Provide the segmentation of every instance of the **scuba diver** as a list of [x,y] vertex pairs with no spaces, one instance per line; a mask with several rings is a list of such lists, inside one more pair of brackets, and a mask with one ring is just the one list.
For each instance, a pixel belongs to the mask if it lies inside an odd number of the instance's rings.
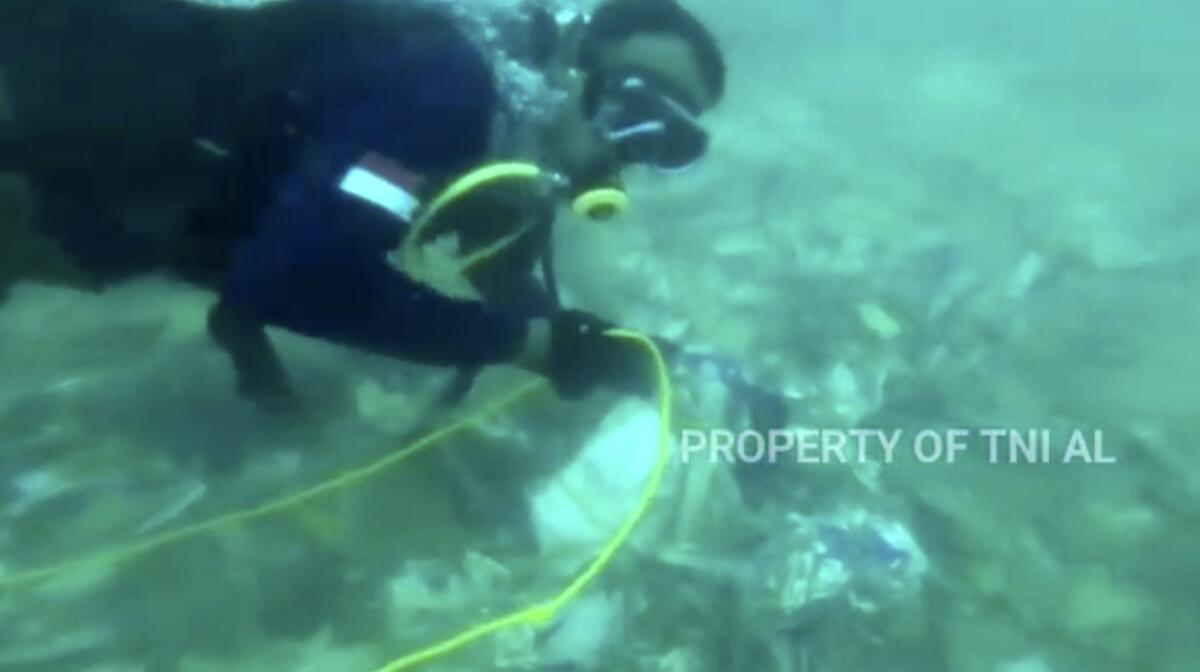
[[[65,267],[96,289],[139,273],[162,271],[219,293],[209,316],[209,332],[233,360],[240,390],[257,401],[287,399],[288,379],[264,329],[269,326],[387,356],[456,368],[461,373],[448,397],[462,396],[482,366],[513,363],[547,377],[561,397],[577,398],[600,386],[640,394],[651,389],[645,353],[604,333],[613,323],[559,304],[550,244],[555,213],[564,203],[580,216],[600,221],[619,213],[627,199],[620,182],[621,169],[636,163],[674,172],[702,157],[709,139],[698,118],[724,96],[725,64],[714,36],[674,0],[608,0],[591,14],[558,11],[536,1],[476,29],[450,5],[380,0],[293,0],[243,12],[177,3],[97,3],[86,0],[13,0],[0,10],[0,56],[15,121],[0,125],[0,172],[21,172],[32,186],[37,233],[53,241],[69,264],[40,263],[20,276],[45,279]],[[5,224],[5,239],[24,239]]]

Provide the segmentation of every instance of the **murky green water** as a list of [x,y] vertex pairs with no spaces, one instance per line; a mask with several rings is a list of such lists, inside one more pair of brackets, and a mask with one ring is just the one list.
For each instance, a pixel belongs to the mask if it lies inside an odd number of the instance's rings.
[[[752,4],[697,0],[687,3],[719,36],[730,68],[726,99],[704,118],[713,140],[704,162],[680,176],[628,171],[629,214],[602,225],[564,215],[556,228],[557,271],[566,302],[730,358],[751,379],[787,398],[788,422],[756,427],[724,416],[720,389],[701,377],[677,376],[667,476],[633,536],[550,628],[519,623],[427,664],[425,670],[1181,672],[1197,667],[1200,473],[1196,458],[1200,261],[1200,200],[1193,177],[1200,143],[1196,9],[1187,3],[820,0]],[[61,286],[76,279],[29,236],[31,198],[18,172],[0,178],[0,282],[9,286],[0,315],[0,670],[373,670],[473,625],[558,595],[628,516],[654,466],[656,409],[603,395],[568,404],[543,390],[461,427],[423,454],[274,510],[253,508],[391,454],[428,428],[448,425],[527,380],[508,367],[487,371],[460,410],[427,414],[448,373],[274,332],[302,404],[293,415],[265,413],[237,395],[228,362],[205,333],[210,293],[153,275],[98,293]],[[759,439],[779,449],[773,460],[754,452]],[[21,104],[0,104],[4,123]]]

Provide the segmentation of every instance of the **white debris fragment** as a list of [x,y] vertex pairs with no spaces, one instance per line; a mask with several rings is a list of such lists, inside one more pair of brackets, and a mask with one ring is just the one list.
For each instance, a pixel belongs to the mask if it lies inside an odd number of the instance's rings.
[[172,502],[161,510],[144,521],[138,529],[138,534],[144,534],[162,527],[175,520],[207,495],[207,487],[205,483],[197,479],[192,479],[182,484],[178,489],[179,493]]
[[858,422],[862,417],[878,407],[883,395],[883,387],[887,377],[887,369],[882,369],[875,371],[857,371],[844,362],[836,362],[826,373],[824,379],[824,392],[834,412],[851,424]]
[[7,513],[14,516],[21,516],[43,503],[71,490],[74,485],[50,469],[38,469],[15,476],[11,481],[13,487],[19,497],[8,508]]
[[902,329],[900,324],[895,318],[876,303],[861,303],[857,307],[860,320],[869,330],[883,340],[891,340],[901,333]]
[[1045,267],[1045,260],[1043,256],[1035,252],[1030,252],[1021,260],[1013,274],[1008,286],[1007,292],[1008,298],[1015,300],[1023,299],[1032,287],[1043,274]]
[[627,400],[613,409],[593,436],[570,464],[532,495],[532,519],[541,552],[569,563],[593,555],[631,513],[655,464],[660,419],[652,405],[640,400]]
[[788,519],[791,528],[772,539],[759,557],[763,587],[775,600],[774,608],[786,616],[796,616],[813,603],[833,599],[845,599],[853,609],[871,613],[909,598],[917,593],[929,568],[928,559],[911,534],[901,523],[858,509],[828,515],[808,516],[793,514]]
[[620,630],[623,602],[621,596],[602,593],[592,593],[582,597],[563,612],[555,628],[543,643],[539,659],[543,665],[574,665],[590,669],[597,663],[605,645],[613,640]]

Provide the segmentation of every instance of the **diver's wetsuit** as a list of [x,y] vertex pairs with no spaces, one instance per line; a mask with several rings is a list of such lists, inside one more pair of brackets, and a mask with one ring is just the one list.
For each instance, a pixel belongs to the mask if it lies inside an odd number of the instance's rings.
[[473,46],[449,21],[432,14],[417,19],[397,37],[395,30],[374,35],[330,33],[314,52],[311,68],[296,95],[302,99],[308,141],[292,167],[276,179],[271,198],[258,216],[253,234],[235,245],[222,292],[223,300],[255,320],[357,348],[430,363],[472,366],[512,360],[523,338],[527,315],[496,311],[482,303],[450,300],[416,283],[389,265],[385,255],[400,242],[406,224],[378,207],[339,190],[341,178],[368,153],[379,153],[434,182],[483,162],[497,101],[491,68]]
[[[67,0],[6,0],[0,3],[0,58],[18,124],[0,122],[0,169],[24,173],[34,187],[37,226],[100,286],[143,272],[163,270],[221,294],[208,322],[213,336],[233,356],[243,390],[261,398],[287,393],[285,375],[263,330],[268,324],[367,351],[474,372],[486,364],[515,361],[546,376],[562,396],[579,396],[598,385],[644,392],[652,387],[639,346],[605,336],[611,324],[583,311],[558,309],[547,252],[553,209],[539,190],[500,209],[479,194],[438,213],[468,255],[485,252],[491,234],[521,238],[467,277],[485,302],[452,300],[410,279],[388,263],[387,255],[405,235],[407,224],[345,186],[355,168],[380,156],[425,180],[427,198],[454,177],[487,161],[490,151],[528,157],[523,132],[492,134],[504,117],[492,66],[444,9],[402,0],[289,0],[243,14],[178,2]],[[616,211],[624,198],[614,183],[621,165],[640,163],[676,170],[702,155],[708,141],[695,116],[721,98],[725,69],[715,40],[673,0],[611,0],[567,31],[544,11],[521,18],[521,60],[554,76],[553,96],[571,98],[534,132],[533,160],[566,178],[562,193],[580,213]],[[693,57],[663,59],[632,36],[643,33],[672,36]],[[16,239],[0,229],[0,244]]]
[[[369,152],[383,155],[435,184],[485,161],[499,98],[490,64],[451,19],[436,11],[394,7],[401,4],[297,0],[278,10],[261,10],[262,22],[279,44],[254,44],[253,37],[215,54],[195,53],[209,47],[179,47],[180,56],[162,66],[183,69],[201,82],[188,132],[157,135],[148,123],[142,146],[98,147],[64,163],[27,169],[41,203],[74,202],[75,210],[41,224],[82,267],[104,281],[159,267],[221,292],[210,322],[216,337],[235,359],[243,387],[253,392],[279,391],[284,379],[261,327],[266,324],[365,350],[422,362],[470,368],[514,359],[522,345],[528,318],[537,311],[450,299],[416,283],[387,264],[387,253],[404,236],[405,222],[338,189],[343,175]],[[168,6],[138,15],[138,24],[115,49],[132,52],[120,61],[110,86],[114,95],[131,96],[129,107],[137,111],[139,86],[150,83],[126,68],[170,49],[170,41],[209,32],[212,44],[223,40],[225,23],[250,32],[251,16],[228,21],[213,11],[164,2]],[[142,235],[104,217],[103,199],[157,171],[180,173],[182,183],[203,183],[204,198],[182,227],[168,234]],[[239,59],[255,68],[280,70],[277,92],[237,90]],[[62,67],[52,49],[41,70],[29,67],[29,90],[40,96]],[[66,2],[84,31],[104,14],[89,4]],[[29,131],[30,156],[42,156],[52,143]],[[64,49],[76,48],[63,23],[52,30]],[[66,71],[61,89],[69,96],[80,74]],[[23,100],[18,89],[13,101],[20,117]],[[206,154],[195,147],[199,138],[210,148]],[[133,160],[140,154],[154,170]],[[135,54],[139,40],[149,53]],[[47,105],[74,105],[69,98]]]

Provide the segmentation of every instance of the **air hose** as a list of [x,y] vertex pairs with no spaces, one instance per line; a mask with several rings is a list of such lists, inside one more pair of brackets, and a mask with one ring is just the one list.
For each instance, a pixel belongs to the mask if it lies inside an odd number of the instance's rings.
[[[544,381],[538,380],[520,386],[476,413],[444,426],[372,463],[349,470],[301,491],[260,505],[163,532],[142,540],[55,564],[0,576],[0,592],[13,591],[50,579],[77,568],[100,564],[119,565],[173,545],[225,529],[285,512],[374,477],[473,425],[479,420],[512,405],[545,385]],[[655,462],[632,512],[580,573],[550,598],[472,627],[424,648],[396,659],[374,672],[394,672],[413,668],[459,650],[492,633],[517,625],[542,626],[549,624],[561,610],[586,590],[609,565],[647,513],[660,488],[669,463],[673,390],[665,361],[655,342],[644,334],[615,328],[605,333],[610,337],[633,341],[642,345],[654,364],[658,389],[657,400],[660,417]]]
[[644,487],[632,512],[581,573],[551,598],[477,625],[435,644],[392,661],[374,672],[396,672],[410,669],[456,651],[486,636],[509,627],[521,625],[538,627],[548,625],[562,609],[576,598],[605,570],[647,513],[660,487],[668,466],[671,436],[671,411],[673,392],[666,364],[656,344],[648,336],[632,331],[616,329],[605,332],[611,337],[632,340],[642,345],[653,360],[656,374],[660,418],[655,462]]
[[[565,181],[563,177],[547,172],[535,164],[523,162],[500,162],[483,166],[456,179],[419,212],[402,244],[402,258],[405,269],[418,269],[421,262],[420,247],[422,238],[438,215],[448,206],[482,187],[502,181],[535,181],[541,179]],[[594,220],[604,220],[621,213],[628,207],[628,198],[624,191],[612,186],[603,186],[583,191],[571,200],[571,209],[576,215]],[[467,270],[494,256],[528,232],[528,227],[524,227],[474,252],[462,262],[462,270]]]
[[[455,180],[423,208],[414,222],[402,244],[403,263],[406,269],[417,269],[421,264],[420,249],[421,237],[444,208],[479,188],[499,181],[512,180],[530,181],[539,179],[544,174],[539,167],[531,163],[507,162],[491,164],[475,170]],[[505,247],[522,234],[523,230],[501,239],[473,256],[477,258],[490,257]],[[478,262],[468,260],[468,266]]]

